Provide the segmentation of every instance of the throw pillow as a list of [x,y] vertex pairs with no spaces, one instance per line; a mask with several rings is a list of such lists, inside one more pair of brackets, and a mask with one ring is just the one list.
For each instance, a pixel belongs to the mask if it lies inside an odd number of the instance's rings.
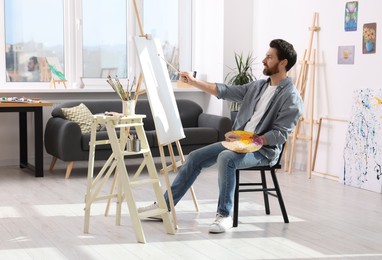
[[89,109],[82,103],[77,106],[70,108],[61,108],[64,115],[67,119],[76,122],[80,126],[82,134],[86,134],[91,132],[92,118],[91,116],[93,115]]

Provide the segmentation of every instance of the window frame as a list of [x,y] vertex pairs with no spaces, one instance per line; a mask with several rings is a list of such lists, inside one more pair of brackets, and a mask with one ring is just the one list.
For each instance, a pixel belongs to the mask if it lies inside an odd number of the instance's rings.
[[[65,91],[76,90],[80,90],[92,92],[95,91],[112,91],[103,78],[82,78],[83,72],[82,61],[83,63],[82,48],[83,41],[82,36],[82,0],[76,1],[67,1],[63,0],[63,12],[64,26],[63,30],[64,36],[64,69],[67,82]],[[179,11],[179,27],[178,31],[179,43],[179,49],[182,50],[179,59],[180,70],[191,71],[192,65],[192,0],[179,0],[178,13]],[[0,21],[0,35],[2,35],[4,40],[0,42],[0,60],[1,58],[0,67],[0,92],[49,92],[58,90],[50,88],[50,82],[7,82],[6,78],[5,57],[5,15],[4,0],[0,0],[0,13],[4,15]],[[127,62],[133,69],[132,74],[138,76],[140,72],[139,63],[137,59],[133,41],[133,37],[140,35],[134,4],[134,1],[127,0],[127,15],[129,20],[127,37],[128,45],[128,58]],[[143,3],[136,1],[139,14],[141,17]],[[121,78],[121,83],[126,84],[127,79]],[[141,21],[144,20],[140,17]]]

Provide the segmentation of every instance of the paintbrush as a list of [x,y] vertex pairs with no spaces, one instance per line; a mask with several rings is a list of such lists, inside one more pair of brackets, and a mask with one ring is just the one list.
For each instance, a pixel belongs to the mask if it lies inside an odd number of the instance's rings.
[[163,60],[172,68],[179,73],[181,71],[176,68],[170,63],[159,54],[157,55]]
[[129,91],[129,95],[131,93],[134,86],[136,82],[136,77],[135,75],[131,86]]
[[118,75],[117,77],[116,75],[115,80],[117,84],[118,90],[121,94],[123,100],[128,100],[127,94],[126,93],[124,89],[122,84],[120,82],[118,78]]

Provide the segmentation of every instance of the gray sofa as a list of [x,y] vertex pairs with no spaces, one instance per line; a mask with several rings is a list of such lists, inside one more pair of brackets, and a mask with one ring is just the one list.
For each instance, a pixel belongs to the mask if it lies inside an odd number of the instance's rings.
[[[61,108],[68,108],[76,106],[82,103],[86,105],[93,114],[102,113],[106,111],[120,112],[122,108],[121,100],[100,101],[87,100],[89,101],[78,101],[66,102],[58,105],[52,110],[51,117],[47,122],[44,135],[44,142],[47,153],[53,156],[49,170],[53,170],[55,164],[57,159],[68,162],[66,173],[66,179],[70,176],[74,161],[86,161],[89,157],[89,148],[90,134],[82,134],[78,124],[65,118]],[[194,150],[209,144],[219,141],[224,140],[224,134],[231,129],[231,120],[226,117],[203,113],[202,109],[198,104],[193,101],[184,99],[178,99],[177,104],[182,124],[186,138],[180,140],[182,150],[185,155]],[[154,123],[148,100],[141,100],[136,103],[136,114],[145,114],[144,127],[149,145],[153,156],[160,156]],[[104,160],[108,159],[111,153],[111,149],[110,145],[98,145],[96,148],[95,160]],[[97,132],[97,140],[107,139],[107,132],[102,130]],[[173,152],[177,152],[176,148]]]

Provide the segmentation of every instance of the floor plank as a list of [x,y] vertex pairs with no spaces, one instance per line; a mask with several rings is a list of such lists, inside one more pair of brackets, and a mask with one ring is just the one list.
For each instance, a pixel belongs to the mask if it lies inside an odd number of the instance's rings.
[[[167,234],[162,223],[153,221],[142,221],[147,243],[137,243],[125,202],[122,208],[121,226],[115,225],[115,203],[111,204],[110,214],[105,218],[104,213],[106,202],[102,201],[93,205],[91,213],[89,234],[83,233],[84,217],[84,199],[86,188],[87,162],[76,163],[70,179],[64,179],[66,164],[58,161],[53,173],[46,170],[44,178],[35,178],[29,170],[11,166],[0,166],[0,259],[334,259],[382,259],[381,237],[382,231],[382,198],[381,194],[346,186],[336,181],[314,176],[309,180],[305,173],[293,173],[292,175],[279,171],[278,176],[290,221],[289,225],[284,223],[276,198],[270,198],[271,214],[265,215],[261,193],[241,193],[240,197],[239,226],[224,234],[208,234],[208,227],[214,218],[218,193],[216,167],[204,170],[194,185],[195,192],[200,203],[200,212],[195,212],[191,196],[188,192],[176,208],[179,228],[174,236]],[[150,188],[142,188],[133,192],[138,206],[145,205],[153,201],[154,196]],[[131,173],[139,165],[133,161],[128,161]],[[257,177],[253,174],[244,174],[242,180]],[[101,192],[108,194],[111,183]],[[165,183],[161,174],[162,189]],[[176,174],[170,173],[171,181]],[[99,161],[98,168],[103,165]]]

